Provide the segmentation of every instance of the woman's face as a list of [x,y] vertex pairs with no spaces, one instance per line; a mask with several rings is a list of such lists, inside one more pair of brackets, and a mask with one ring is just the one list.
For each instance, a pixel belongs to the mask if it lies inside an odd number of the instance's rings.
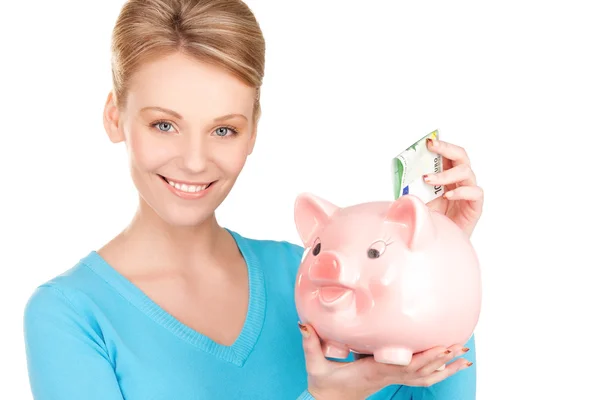
[[181,54],[174,54],[144,65],[133,77],[129,86],[126,102],[120,110],[115,107],[111,93],[108,98],[105,110],[105,128],[113,142],[125,141],[128,151],[132,178],[142,199],[166,222],[172,225],[187,226],[198,225],[211,215],[230,191],[254,146],[256,136],[253,115],[256,91],[222,69],[193,59]]

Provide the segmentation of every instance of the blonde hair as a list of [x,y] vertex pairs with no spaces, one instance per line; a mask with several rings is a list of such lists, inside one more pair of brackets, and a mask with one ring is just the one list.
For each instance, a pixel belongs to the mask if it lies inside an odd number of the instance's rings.
[[130,79],[143,63],[176,52],[182,52],[199,60],[222,67],[251,87],[255,87],[257,91],[254,114],[256,120],[260,114],[260,104],[259,95],[264,73],[265,45],[264,37],[252,11],[242,0],[128,0],[122,8],[115,25],[112,38],[112,70],[113,88],[118,106],[124,104]]

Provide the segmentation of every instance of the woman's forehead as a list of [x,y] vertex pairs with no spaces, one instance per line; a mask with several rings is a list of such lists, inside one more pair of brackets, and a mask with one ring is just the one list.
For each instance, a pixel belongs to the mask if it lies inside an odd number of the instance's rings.
[[173,110],[185,117],[186,114],[197,114],[200,108],[207,114],[223,115],[239,113],[251,117],[256,96],[256,90],[246,84],[223,68],[179,54],[173,54],[145,64],[133,75],[129,87],[128,102],[132,108],[137,109],[145,107],[161,107]]

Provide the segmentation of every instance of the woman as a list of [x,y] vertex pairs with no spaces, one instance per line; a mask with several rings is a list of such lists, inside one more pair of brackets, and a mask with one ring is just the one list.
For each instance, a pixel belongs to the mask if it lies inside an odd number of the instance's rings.
[[[458,344],[448,349],[438,347],[416,355],[408,367],[377,364],[370,357],[343,363],[324,359],[317,337],[310,326],[298,328],[293,292],[295,274],[304,249],[283,241],[254,240],[219,226],[214,211],[229,193],[254,146],[260,110],[259,91],[263,77],[265,44],[259,27],[247,5],[237,0],[131,0],[124,5],[113,32],[113,88],[105,104],[104,125],[111,142],[126,142],[132,178],[139,193],[139,207],[127,229],[97,251],[92,251],[65,273],[40,286],[30,298],[25,311],[25,336],[31,386],[35,399],[87,400],[148,399],[365,399],[474,399],[475,368],[456,374],[474,362],[474,343]],[[429,205],[447,214],[470,234],[481,213],[482,191],[477,187],[465,153],[455,145],[439,142],[431,147],[447,158],[449,171],[427,179],[433,184],[445,184],[449,190],[447,197],[437,199]],[[443,363],[449,363],[443,371],[436,371]]]

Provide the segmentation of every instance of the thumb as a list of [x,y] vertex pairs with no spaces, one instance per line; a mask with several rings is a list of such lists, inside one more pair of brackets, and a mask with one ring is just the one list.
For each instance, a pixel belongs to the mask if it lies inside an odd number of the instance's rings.
[[303,338],[302,344],[305,356],[307,372],[311,375],[317,375],[323,372],[327,365],[327,360],[324,356],[321,345],[321,341],[316,332],[309,324],[303,324],[299,322],[298,325]]

